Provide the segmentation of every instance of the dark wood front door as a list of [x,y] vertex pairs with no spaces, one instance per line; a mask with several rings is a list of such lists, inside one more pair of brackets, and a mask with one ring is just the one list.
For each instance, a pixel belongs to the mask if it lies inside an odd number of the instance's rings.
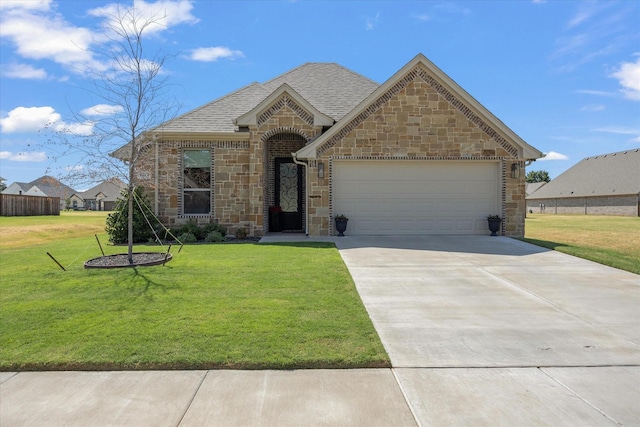
[[275,158],[275,199],[276,205],[282,209],[282,231],[302,231],[302,182],[302,166],[294,163],[292,158]]

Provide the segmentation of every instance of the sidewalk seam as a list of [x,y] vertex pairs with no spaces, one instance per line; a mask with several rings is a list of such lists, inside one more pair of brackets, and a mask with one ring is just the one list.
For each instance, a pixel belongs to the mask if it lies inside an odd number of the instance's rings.
[[176,427],[179,427],[182,423],[191,406],[197,395],[201,387],[204,382],[210,371],[205,371],[205,373],[202,378],[200,382],[196,388],[184,411],[177,424],[176,423]]
[[413,417],[415,422],[418,427],[423,427],[418,417],[411,404],[407,394],[401,382],[396,373],[396,369],[392,367],[390,369],[395,380],[400,390],[409,409]]
[[624,425],[615,419],[593,404],[585,398],[580,394],[545,370],[544,368],[537,368],[541,372],[553,381],[558,384],[564,388],[583,402],[590,407],[612,422],[619,426]]

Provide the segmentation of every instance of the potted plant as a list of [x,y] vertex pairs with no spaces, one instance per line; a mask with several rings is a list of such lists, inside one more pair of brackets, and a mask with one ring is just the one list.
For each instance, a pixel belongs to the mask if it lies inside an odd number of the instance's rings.
[[502,219],[500,216],[496,215],[490,215],[487,217],[489,229],[491,232],[491,236],[497,236],[497,233],[500,229]]
[[344,231],[345,233],[347,227],[348,219],[344,214],[339,214],[335,216],[335,222],[336,230],[339,232],[338,237],[344,237]]

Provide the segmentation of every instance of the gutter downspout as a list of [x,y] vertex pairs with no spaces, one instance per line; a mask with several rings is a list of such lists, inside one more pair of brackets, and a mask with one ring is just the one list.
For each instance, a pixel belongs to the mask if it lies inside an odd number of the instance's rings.
[[302,165],[305,169],[305,234],[308,238],[309,233],[308,231],[309,221],[309,217],[308,213],[309,209],[309,172],[308,163],[301,161],[297,159],[297,153],[293,152],[292,155],[293,161],[295,164]]

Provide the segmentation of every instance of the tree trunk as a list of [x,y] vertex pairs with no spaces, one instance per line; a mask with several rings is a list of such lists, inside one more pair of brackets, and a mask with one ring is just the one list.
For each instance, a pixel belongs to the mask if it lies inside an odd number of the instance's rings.
[[128,246],[128,260],[130,264],[133,264],[133,211],[134,206],[133,202],[134,192],[134,186],[133,182],[134,174],[134,164],[136,144],[135,132],[132,132],[131,151],[131,157],[129,161],[129,174],[128,197],[128,236],[127,240]]

